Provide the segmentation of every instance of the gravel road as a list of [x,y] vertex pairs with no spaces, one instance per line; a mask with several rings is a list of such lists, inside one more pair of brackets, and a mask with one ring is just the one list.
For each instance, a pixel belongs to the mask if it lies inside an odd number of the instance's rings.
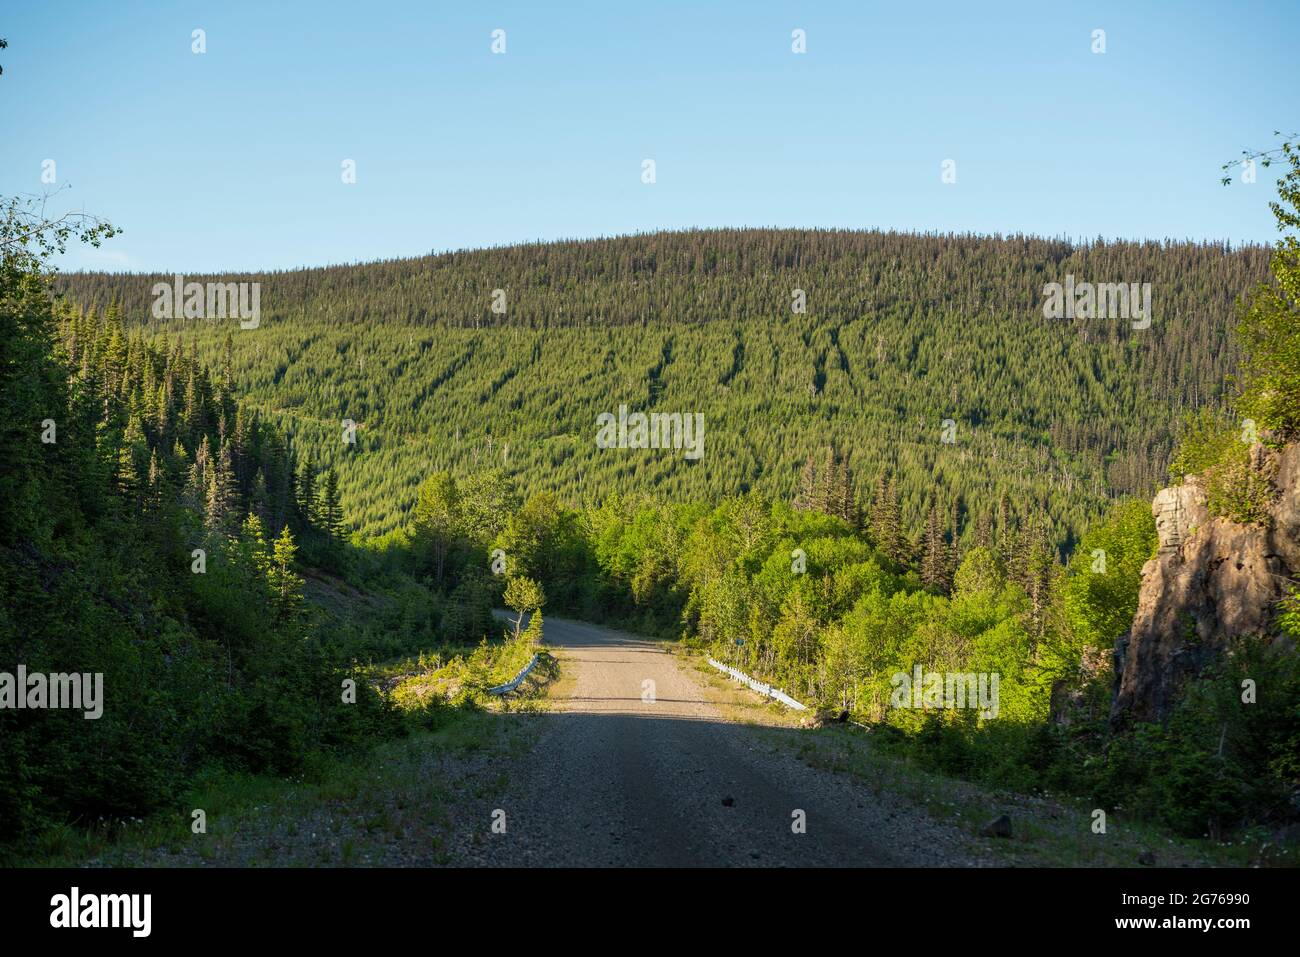
[[[192,834],[187,804],[182,828],[144,829],[78,861],[84,866],[355,866],[384,867],[917,866],[932,867],[1070,865],[1135,866],[1155,848],[1163,866],[1205,866],[1202,855],[1136,829],[1116,828],[1103,839],[1093,833],[1090,808],[1039,797],[988,791],[970,783],[914,772],[893,759],[873,756],[870,741],[849,728],[810,732],[791,727],[792,717],[743,687],[637,636],[580,622],[547,617],[544,630],[550,651],[561,661],[561,675],[540,711],[535,698],[504,712],[466,713],[437,732],[383,742],[353,763],[343,761],[310,780],[263,779],[254,805],[244,791],[210,793],[208,833]],[[1015,821],[1016,841],[977,836],[979,826],[1005,812]]]
[[564,673],[548,713],[517,716],[515,720],[538,723],[534,745],[507,769],[502,790],[463,801],[453,812],[451,863],[475,866],[964,866],[988,863],[965,835],[903,798],[878,795],[849,777],[807,766],[754,727],[726,719],[714,693],[678,659],[653,643],[607,628],[548,616],[544,634]]

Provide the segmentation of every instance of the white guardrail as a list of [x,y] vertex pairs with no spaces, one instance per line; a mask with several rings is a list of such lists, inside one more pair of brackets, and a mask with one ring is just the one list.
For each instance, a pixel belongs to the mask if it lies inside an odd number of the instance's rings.
[[488,689],[488,694],[499,695],[516,690],[538,662],[538,655],[534,654],[526,666],[517,674],[513,680],[505,684]]
[[775,689],[769,684],[756,680],[737,669],[724,664],[710,657],[706,657],[709,664],[721,671],[726,672],[734,679],[747,685],[755,691],[768,697],[776,699],[794,710],[806,710],[806,706],[792,698],[781,690]]

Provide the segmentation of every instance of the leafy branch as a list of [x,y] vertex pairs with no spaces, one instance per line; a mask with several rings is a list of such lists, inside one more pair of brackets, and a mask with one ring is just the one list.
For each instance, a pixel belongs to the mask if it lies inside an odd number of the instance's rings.
[[[1224,174],[1220,181],[1224,187],[1232,184],[1232,176],[1228,173],[1232,168],[1256,161],[1264,168],[1270,167],[1274,161],[1285,155],[1286,151],[1293,146],[1300,146],[1300,133],[1292,133],[1287,136],[1285,141],[1279,146],[1270,149],[1258,150],[1242,150],[1242,159],[1234,159],[1221,165],[1221,170]],[[1283,134],[1279,130],[1274,130],[1273,135],[1280,138]]]
[[69,211],[54,218],[47,210],[52,199],[67,186],[40,194],[24,194],[0,199],[0,260],[30,267],[42,262],[51,256],[65,252],[69,241],[75,239],[97,248],[104,240],[120,234],[121,230],[102,218],[82,211]]

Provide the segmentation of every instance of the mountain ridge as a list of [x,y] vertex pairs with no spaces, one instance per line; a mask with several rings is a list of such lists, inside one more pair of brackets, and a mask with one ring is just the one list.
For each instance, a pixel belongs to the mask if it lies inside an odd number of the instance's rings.
[[[95,309],[116,307],[128,329],[188,340],[215,365],[230,331],[232,373],[246,398],[299,440],[317,461],[339,466],[345,509],[365,536],[401,528],[419,483],[429,470],[472,471],[492,460],[522,477],[525,491],[552,491],[571,503],[620,492],[709,499],[751,491],[788,499],[806,457],[830,444],[847,457],[861,498],[882,469],[898,473],[905,522],[916,529],[932,504],[959,508],[968,519],[995,508],[1003,491],[1022,515],[1044,508],[1058,541],[1066,543],[1116,495],[1148,495],[1164,482],[1176,424],[1185,410],[1219,404],[1238,355],[1230,334],[1238,297],[1267,272],[1267,249],[1218,243],[1070,243],[1026,237],[994,239],[871,231],[703,230],[507,247],[343,267],[219,277],[263,283],[260,328],[244,331],[231,322],[153,319],[149,287],[167,275],[68,274],[58,280],[67,297]],[[702,412],[710,429],[703,469],[642,451],[596,449],[596,418],[624,404],[636,411]],[[1097,282],[1152,282],[1153,327],[1137,331],[1128,321],[1044,318],[1043,288],[1070,275]],[[358,445],[344,449],[331,424],[356,421]],[[955,442],[944,444],[943,422],[953,422]]]

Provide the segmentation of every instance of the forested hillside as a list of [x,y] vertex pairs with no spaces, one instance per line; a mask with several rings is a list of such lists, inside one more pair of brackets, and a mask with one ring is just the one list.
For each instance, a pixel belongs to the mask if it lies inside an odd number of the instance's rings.
[[[52,300],[38,263],[6,259],[4,314],[15,347],[4,367],[8,455],[0,573],[10,599],[0,630],[5,657],[52,670],[71,662],[112,675],[120,704],[85,736],[75,714],[38,722],[3,714],[1,807],[11,835],[97,814],[121,816],[164,805],[203,767],[286,772],[318,753],[400,732],[403,704],[424,723],[446,705],[445,657],[492,634],[489,607],[558,611],[683,640],[784,686],[822,711],[871,723],[878,747],[1002,787],[1057,789],[1154,819],[1187,835],[1218,834],[1258,821],[1284,826],[1295,742],[1296,663],[1247,643],[1196,678],[1168,722],[1117,734],[1108,726],[1112,647],[1133,619],[1143,567],[1157,544],[1147,495],[1176,471],[1210,470],[1222,507],[1255,521],[1260,488],[1228,410],[1254,415],[1271,444],[1296,437],[1294,245],[1267,252],[1207,245],[1097,244],[863,233],[734,231],[652,235],[263,276],[261,323],[153,319],[149,289],[163,277],[73,275]],[[1067,275],[1152,282],[1152,322],[1044,319],[1041,287]],[[704,451],[601,448],[596,417],[621,407],[705,415]],[[897,674],[912,670],[1001,676],[996,713],[901,706],[891,696]],[[383,611],[361,626],[311,609],[303,576],[383,580]],[[526,661],[537,633],[471,655],[456,695],[481,691],[492,669]],[[388,694],[362,683],[362,709],[334,705],[338,683],[378,656],[398,685]],[[1242,715],[1233,690],[1244,672],[1261,679],[1259,706]],[[1226,391],[1240,340],[1248,345],[1245,392]],[[112,757],[79,776],[77,754],[86,744]],[[1236,338],[1237,297],[1253,289],[1254,301]],[[59,428],[56,446],[31,427],[48,419]],[[492,312],[493,289],[505,289],[506,313]],[[1294,637],[1291,612],[1277,626]]]
[[[404,525],[423,477],[440,469],[464,476],[493,463],[515,478],[522,491],[554,490],[566,504],[594,504],[615,493],[639,492],[682,501],[717,500],[752,490],[790,501],[809,457],[830,446],[848,468],[855,507],[867,504],[883,470],[893,476],[905,533],[918,538],[931,509],[968,545],[981,521],[1032,518],[1066,549],[1114,496],[1150,493],[1165,476],[1177,424],[1186,409],[1218,406],[1237,357],[1230,331],[1235,300],[1267,271],[1266,248],[1177,243],[1071,243],[1034,238],[747,229],[654,234],[443,254],[408,260],[242,276],[186,276],[186,280],[261,281],[261,327],[241,330],[235,322],[152,319],[152,285],[171,276],[78,273],[61,280],[70,299],[99,312],[118,302],[123,322],[182,341],[216,367],[231,334],[230,373],[250,404],[319,465],[337,467],[343,509],[351,529],[373,537]],[[622,405],[631,410],[704,413],[704,453],[697,462],[669,450],[599,450],[595,418]],[[1144,330],[1123,319],[1044,319],[1043,286],[1069,275],[1095,282],[1151,282],[1153,322]],[[344,419],[357,422],[355,446],[342,442]],[[795,311],[797,289],[806,296],[806,312]]]
[[[200,773],[293,773],[329,753],[366,744],[441,719],[445,701],[378,693],[363,666],[375,658],[422,651],[436,641],[488,635],[489,592],[481,587],[455,595],[455,617],[408,576],[357,553],[341,538],[342,518],[334,473],[299,462],[289,440],[241,403],[232,385],[229,363],[214,369],[180,346],[124,330],[115,313],[85,314],[53,299],[44,259],[76,234],[93,242],[114,231],[85,218],[78,227],[44,221],[33,202],[19,199],[4,202],[0,224],[0,583],[0,860],[29,857],[38,834],[60,843],[74,825],[111,832],[121,823],[158,810],[171,821],[189,813],[175,804]],[[331,613],[312,595],[366,586],[376,607],[364,615]],[[85,676],[74,706],[47,698],[67,675]],[[467,667],[485,687],[497,662],[485,648]],[[330,570],[346,573],[352,584],[334,583]]]
[[[479,472],[465,479],[438,472],[423,484],[405,546],[415,571],[441,590],[455,589],[498,549],[509,573],[539,579],[547,608],[686,641],[830,713],[868,723],[876,749],[898,749],[923,764],[1004,787],[1076,793],[1099,807],[1150,818],[1189,836],[1220,837],[1254,824],[1280,832],[1295,821],[1296,756],[1300,751],[1300,669],[1292,649],[1300,630],[1300,595],[1291,581],[1266,628],[1234,636],[1221,655],[1197,649],[1166,720],[1121,729],[1110,722],[1115,650],[1134,620],[1144,573],[1159,544],[1149,495],[1117,501],[1087,529],[1067,563],[1059,563],[1040,513],[1070,495],[1063,484],[1025,509],[1007,509],[1001,496],[958,533],[952,509],[931,506],[917,535],[909,538],[894,477],[881,473],[856,503],[844,459],[829,448],[811,453],[776,500],[755,491],[721,501],[606,495],[600,505],[571,510],[546,491],[521,496],[507,475]],[[1274,210],[1284,235],[1272,255],[1270,280],[1253,288],[1238,330],[1249,351],[1226,417],[1207,401],[1181,432],[1179,450],[1161,484],[1200,472],[1209,490],[1207,518],[1265,527],[1278,492],[1268,476],[1264,451],[1300,440],[1300,258],[1294,231],[1300,224],[1300,154],[1286,146],[1290,168]],[[898,677],[916,669],[932,674],[998,675],[1002,685],[996,714],[939,703],[921,707],[896,698]],[[1134,360],[1126,396],[1164,394],[1160,415],[1137,404],[1106,419],[1122,435],[1125,418],[1151,423],[1170,415],[1176,390],[1145,385],[1150,356],[1135,338],[1121,347]],[[1014,488],[1015,471],[997,471],[969,455],[959,463]],[[485,488],[498,490],[489,510],[496,522],[484,519]],[[1262,690],[1243,708],[1245,680]],[[1067,395],[1077,378],[1055,383]]]

